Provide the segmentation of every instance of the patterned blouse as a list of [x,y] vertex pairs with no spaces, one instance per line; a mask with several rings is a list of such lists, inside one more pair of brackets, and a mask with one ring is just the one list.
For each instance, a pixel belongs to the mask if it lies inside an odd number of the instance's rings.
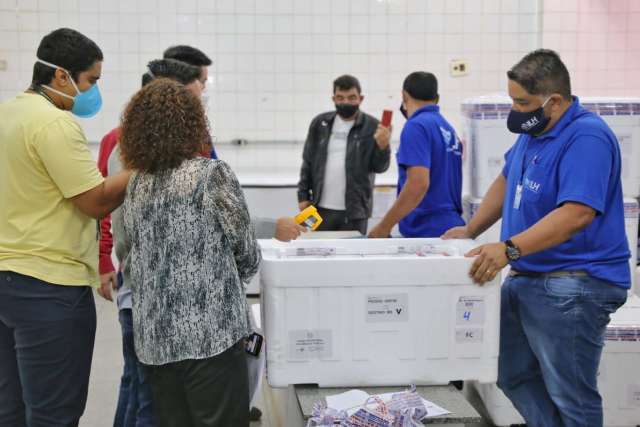
[[122,209],[126,238],[130,246],[129,268],[133,295],[133,324],[136,352],[141,362],[151,365],[160,365],[190,359],[204,359],[219,354],[250,333],[244,286],[257,271],[260,261],[260,254],[242,191],[236,177],[227,164],[221,161],[202,158],[196,158],[185,161],[177,168],[154,174],[133,174]]

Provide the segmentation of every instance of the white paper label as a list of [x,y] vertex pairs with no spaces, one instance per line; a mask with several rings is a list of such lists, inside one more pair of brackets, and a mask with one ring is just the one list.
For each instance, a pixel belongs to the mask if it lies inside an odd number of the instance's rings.
[[456,343],[477,343],[483,341],[483,328],[456,328]]
[[324,358],[328,358],[332,357],[332,330],[295,330],[289,332],[289,358],[295,360],[302,360]]
[[408,322],[408,293],[401,294],[392,294],[370,295],[366,295],[366,323],[385,322]]
[[463,325],[483,325],[485,318],[485,304],[484,297],[478,296],[461,296],[458,300],[456,310],[456,323],[458,326]]

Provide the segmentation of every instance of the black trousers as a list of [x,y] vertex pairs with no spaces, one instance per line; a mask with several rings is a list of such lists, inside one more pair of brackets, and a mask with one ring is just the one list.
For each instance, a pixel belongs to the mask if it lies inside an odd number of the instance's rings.
[[367,232],[367,227],[368,219],[349,219],[346,214],[346,211],[342,210],[335,210],[318,207],[318,212],[323,219],[323,221],[318,228],[317,231],[351,231],[353,230],[358,231],[365,236]]
[[162,427],[249,427],[249,397],[248,376],[243,339],[222,353],[208,359],[196,360],[188,360],[157,366],[148,366],[149,379],[153,392],[153,402],[157,424]]
[[96,326],[96,313],[92,289],[87,286],[64,286],[47,283],[35,278],[7,271],[0,271],[0,427],[77,427],[86,405]]

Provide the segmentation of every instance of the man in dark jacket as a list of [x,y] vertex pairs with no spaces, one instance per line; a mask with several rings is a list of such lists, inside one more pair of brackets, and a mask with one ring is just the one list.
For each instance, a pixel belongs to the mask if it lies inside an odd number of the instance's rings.
[[303,210],[311,204],[316,205],[324,221],[318,229],[326,231],[356,230],[366,235],[367,222],[372,210],[372,197],[375,174],[384,172],[388,169],[390,161],[390,149],[389,144],[391,129],[380,125],[378,119],[358,110],[364,98],[359,82],[354,76],[344,75],[335,80],[333,86],[333,101],[337,110],[321,114],[314,118],[310,126],[303,153],[303,160],[298,188],[299,209]]

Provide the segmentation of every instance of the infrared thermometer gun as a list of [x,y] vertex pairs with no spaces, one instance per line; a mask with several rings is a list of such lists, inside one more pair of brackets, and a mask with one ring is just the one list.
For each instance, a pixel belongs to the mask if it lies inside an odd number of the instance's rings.
[[300,225],[310,230],[316,230],[323,220],[314,206],[309,206],[294,217],[295,222]]

